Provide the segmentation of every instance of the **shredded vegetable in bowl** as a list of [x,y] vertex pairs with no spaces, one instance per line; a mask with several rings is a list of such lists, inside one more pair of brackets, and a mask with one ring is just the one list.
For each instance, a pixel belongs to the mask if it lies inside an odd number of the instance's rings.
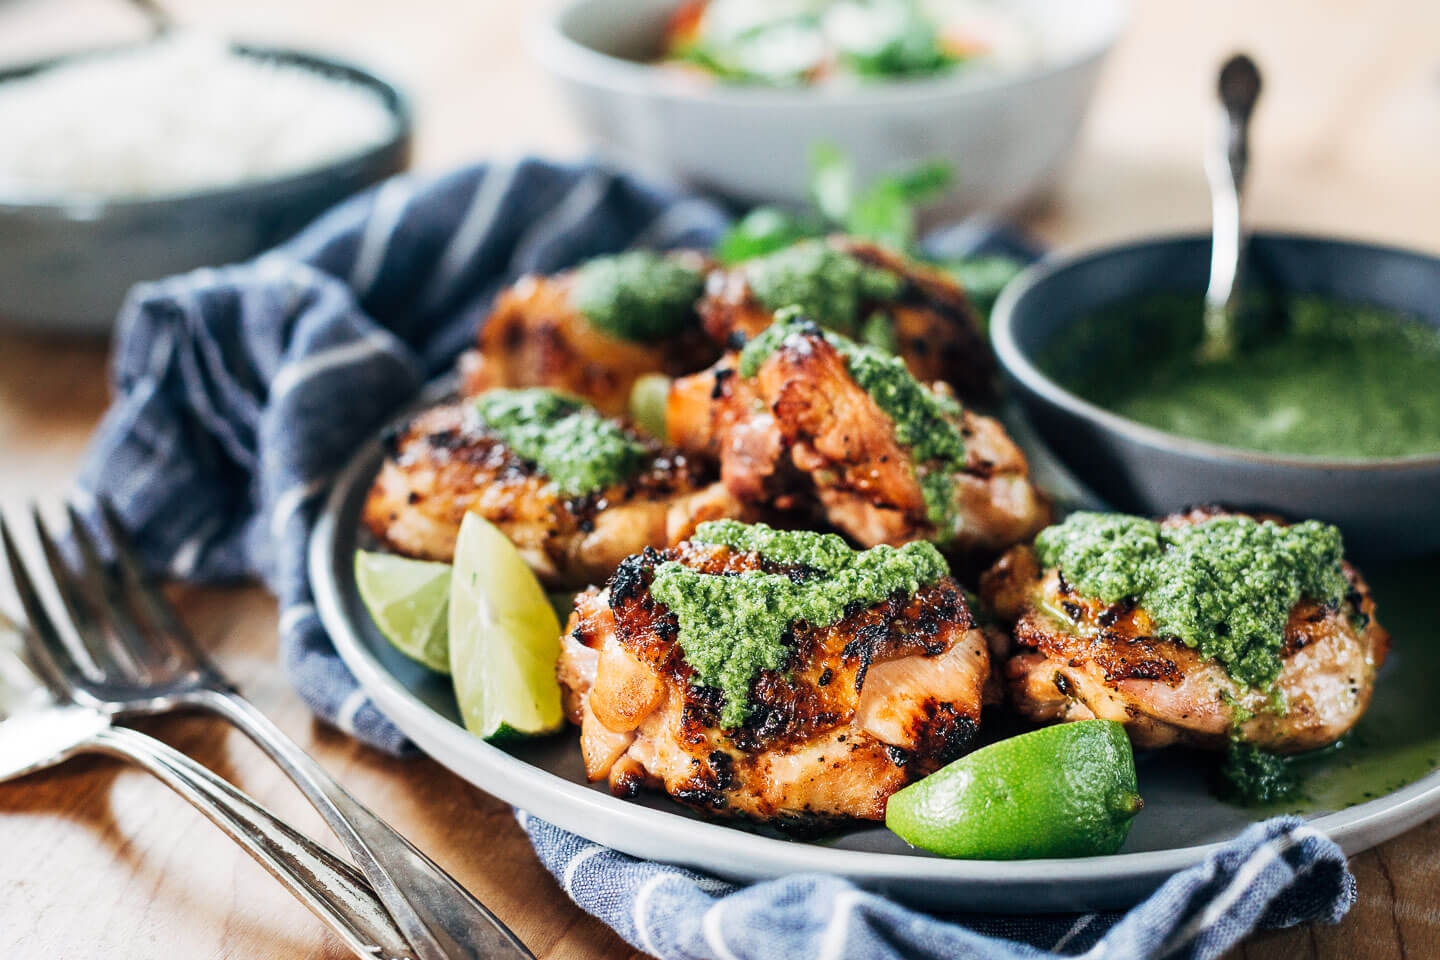
[[827,85],[930,76],[977,64],[1016,69],[1035,61],[1039,43],[1019,17],[1003,6],[978,0],[691,0],[680,7],[669,22],[662,62],[723,82],[771,86]]
[[378,145],[393,135],[397,120],[375,91],[307,68],[239,54],[215,38],[186,36],[101,55],[89,56],[0,83],[0,197],[34,201],[89,195],[111,198],[145,198],[220,188],[304,171]]

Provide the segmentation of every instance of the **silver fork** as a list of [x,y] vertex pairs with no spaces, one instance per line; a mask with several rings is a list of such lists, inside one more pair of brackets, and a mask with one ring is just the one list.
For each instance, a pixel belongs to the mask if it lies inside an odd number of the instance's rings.
[[128,654],[130,670],[99,669],[75,682],[74,699],[117,717],[160,714],[183,708],[200,708],[224,717],[247,735],[279,765],[334,830],[421,960],[468,958],[498,960],[535,960],[523,943],[459,883],[348,792],[232,686],[201,651],[157,587],[148,580],[111,506],[101,499],[98,512],[119,571],[108,568],[75,506],[66,505],[80,561],[78,570],[70,569],[37,511],[34,520],[50,576],[82,647],[111,664]]
[[34,590],[21,569],[16,575],[16,587],[27,609],[28,626],[12,625],[0,614],[0,640],[9,631],[21,637],[30,657],[0,643],[0,783],[54,766],[80,753],[97,753],[130,760],[163,781],[227,834],[330,927],[353,953],[368,960],[412,957],[407,943],[361,874],[351,866],[280,821],[244,793],[193,760],[161,742],[135,730],[112,726],[110,716],[70,700],[69,679],[78,670],[42,609],[33,604]]

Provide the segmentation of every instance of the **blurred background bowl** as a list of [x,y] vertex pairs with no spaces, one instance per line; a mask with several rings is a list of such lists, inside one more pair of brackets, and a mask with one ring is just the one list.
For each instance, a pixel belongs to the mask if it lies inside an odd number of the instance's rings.
[[665,24],[677,5],[676,0],[567,0],[537,23],[532,49],[591,140],[622,163],[748,204],[767,202],[801,205],[807,202],[807,151],[818,142],[833,143],[854,161],[858,182],[937,159],[952,162],[958,175],[943,208],[954,215],[1012,212],[1051,181],[1075,140],[1102,62],[1129,18],[1127,0],[1012,0],[1007,4],[1035,34],[1041,52],[1033,65],[1011,71],[979,65],[932,78],[870,82],[854,87],[764,88],[702,83],[654,65]]
[[[73,333],[108,333],[127,290],[137,282],[156,279],[200,267],[246,260],[290,236],[337,202],[409,166],[412,116],[405,98],[394,86],[365,70],[342,61],[290,49],[234,45],[236,53],[316,71],[375,91],[396,120],[392,135],[377,145],[299,173],[189,193],[132,199],[78,197],[72,202],[30,201],[0,196],[0,320],[29,329]],[[25,77],[78,58],[106,51],[85,51],[0,71],[0,83]]]
[[[1440,454],[1369,460],[1345,460],[1277,455],[1228,447],[1170,434],[1111,413],[1062,387],[1037,360],[1068,326],[1106,309],[1152,295],[1203,295],[1208,279],[1211,242],[1205,234],[1151,240],[1043,262],[1016,279],[1001,296],[990,323],[996,351],[1014,391],[1035,429],[1073,472],[1115,508],[1147,514],[1161,514],[1192,505],[1212,502],[1328,521],[1342,528],[1348,548],[1360,553],[1417,554],[1440,550]],[[1390,309],[1440,327],[1440,258],[1405,250],[1330,239],[1260,233],[1251,237],[1246,264],[1248,284],[1284,296],[1314,296]],[[1333,402],[1345,403],[1344,390],[1338,390]]]

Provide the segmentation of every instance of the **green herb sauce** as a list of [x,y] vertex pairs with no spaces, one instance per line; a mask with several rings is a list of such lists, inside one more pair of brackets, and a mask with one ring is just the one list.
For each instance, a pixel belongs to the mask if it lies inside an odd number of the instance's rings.
[[[1300,786],[1292,793],[1276,800],[1249,799],[1227,784],[1220,784],[1224,799],[1258,808],[1259,815],[1328,813],[1379,797],[1412,783],[1440,767],[1440,713],[1434,706],[1434,678],[1440,670],[1440,650],[1434,618],[1434,585],[1440,582],[1440,556],[1426,559],[1404,558],[1388,561],[1378,558],[1367,565],[1366,574],[1387,627],[1394,638],[1381,688],[1355,727],[1337,744],[1318,750],[1277,758],[1287,775]],[[1196,759],[1186,752],[1161,751],[1151,762],[1182,776]]]
[[564,495],[581,496],[625,481],[641,469],[647,456],[647,448],[582,401],[550,390],[536,388],[512,390],[492,390],[475,399],[475,408],[481,420],[518,456],[532,462]]
[[949,574],[947,566],[933,544],[915,541],[897,549],[884,545],[856,552],[839,536],[806,531],[780,532],[762,524],[746,525],[731,520],[701,523],[691,540],[758,554],[767,563],[800,571],[802,576],[750,571],[734,575],[708,575],[671,560],[656,568],[650,593],[676,615],[680,627],[677,641],[695,674],[692,683],[719,689],[725,696],[720,723],[729,729],[742,724],[750,713],[750,690],[761,670],[780,670],[786,665],[790,650],[786,637],[792,625],[802,621],[812,627],[824,627],[842,619],[851,605],[871,606],[897,594],[908,594]]
[[1300,783],[1285,757],[1241,741],[1231,740],[1219,769],[1221,794],[1244,805],[1261,805],[1289,799],[1297,793]]
[[1194,525],[1163,529],[1153,521],[1128,515],[1079,512],[1038,535],[1035,547],[1042,564],[1058,566],[1065,579],[1084,593],[1109,604],[1130,597],[1149,613],[1158,631],[1176,637],[1205,657],[1216,659],[1236,682],[1255,688],[1270,688],[1280,671],[1284,629],[1292,607],[1302,596],[1338,605],[1348,588],[1342,569],[1342,542],[1338,529],[1312,520],[1287,526],[1240,517],[1218,517]]
[[1314,298],[1272,303],[1256,300],[1244,310],[1241,342],[1233,358],[1202,362],[1195,353],[1202,307],[1198,298],[1161,297],[1115,308],[1083,322],[1048,351],[1043,365],[1065,385],[1087,399],[1122,416],[1171,433],[1229,446],[1289,455],[1360,459],[1440,453],[1440,329],[1386,310]]
[[867,265],[847,253],[834,249],[822,240],[806,241],[746,263],[744,269],[752,294],[765,308],[774,311],[793,306],[799,307],[806,316],[821,326],[849,336],[856,335],[863,319],[859,312],[864,301],[892,299],[902,292],[906,281],[891,271]]
[[693,315],[694,305],[703,291],[704,277],[700,271],[674,258],[648,251],[635,251],[614,256],[595,259],[584,264],[577,273],[573,294],[575,306],[596,326],[615,337],[632,341],[643,341],[673,336],[684,328]]
[[956,422],[962,412],[959,402],[924,386],[911,374],[902,360],[876,347],[860,344],[834,333],[820,330],[796,309],[778,311],[775,322],[742,349],[739,362],[740,376],[753,378],[765,360],[791,336],[820,334],[841,354],[853,379],[894,423],[896,440],[911,451],[920,470],[919,479],[927,507],[927,518],[936,527],[942,540],[952,536],[955,512],[954,475],[964,468],[965,445]]

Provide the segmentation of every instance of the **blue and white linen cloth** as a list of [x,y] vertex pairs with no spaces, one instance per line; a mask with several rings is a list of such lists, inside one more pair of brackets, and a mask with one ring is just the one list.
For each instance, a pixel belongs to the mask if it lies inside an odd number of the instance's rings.
[[[279,597],[281,644],[286,670],[299,693],[321,718],[391,753],[406,749],[404,737],[368,700],[335,653],[316,616],[306,572],[306,538],[331,480],[356,448],[427,382],[451,368],[496,292],[525,272],[559,270],[587,257],[632,247],[708,246],[729,222],[725,211],[706,200],[660,189],[598,164],[565,165],[524,159],[474,166],[437,178],[398,177],[337,207],[288,243],[249,263],[204,270],[135,287],[121,310],[111,373],[114,400],[87,452],[78,486],[111,499],[154,568],[191,581],[261,576]],[[1291,818],[1258,825],[1124,916],[936,918],[907,909],[829,876],[795,876],[746,888],[606,850],[521,813],[520,817],[539,855],[572,897],[638,948],[667,959],[794,960],[889,957],[1001,960],[1077,954],[1113,957],[1214,957],[1252,929],[1341,918],[1354,898],[1354,883],[1337,845]]]

